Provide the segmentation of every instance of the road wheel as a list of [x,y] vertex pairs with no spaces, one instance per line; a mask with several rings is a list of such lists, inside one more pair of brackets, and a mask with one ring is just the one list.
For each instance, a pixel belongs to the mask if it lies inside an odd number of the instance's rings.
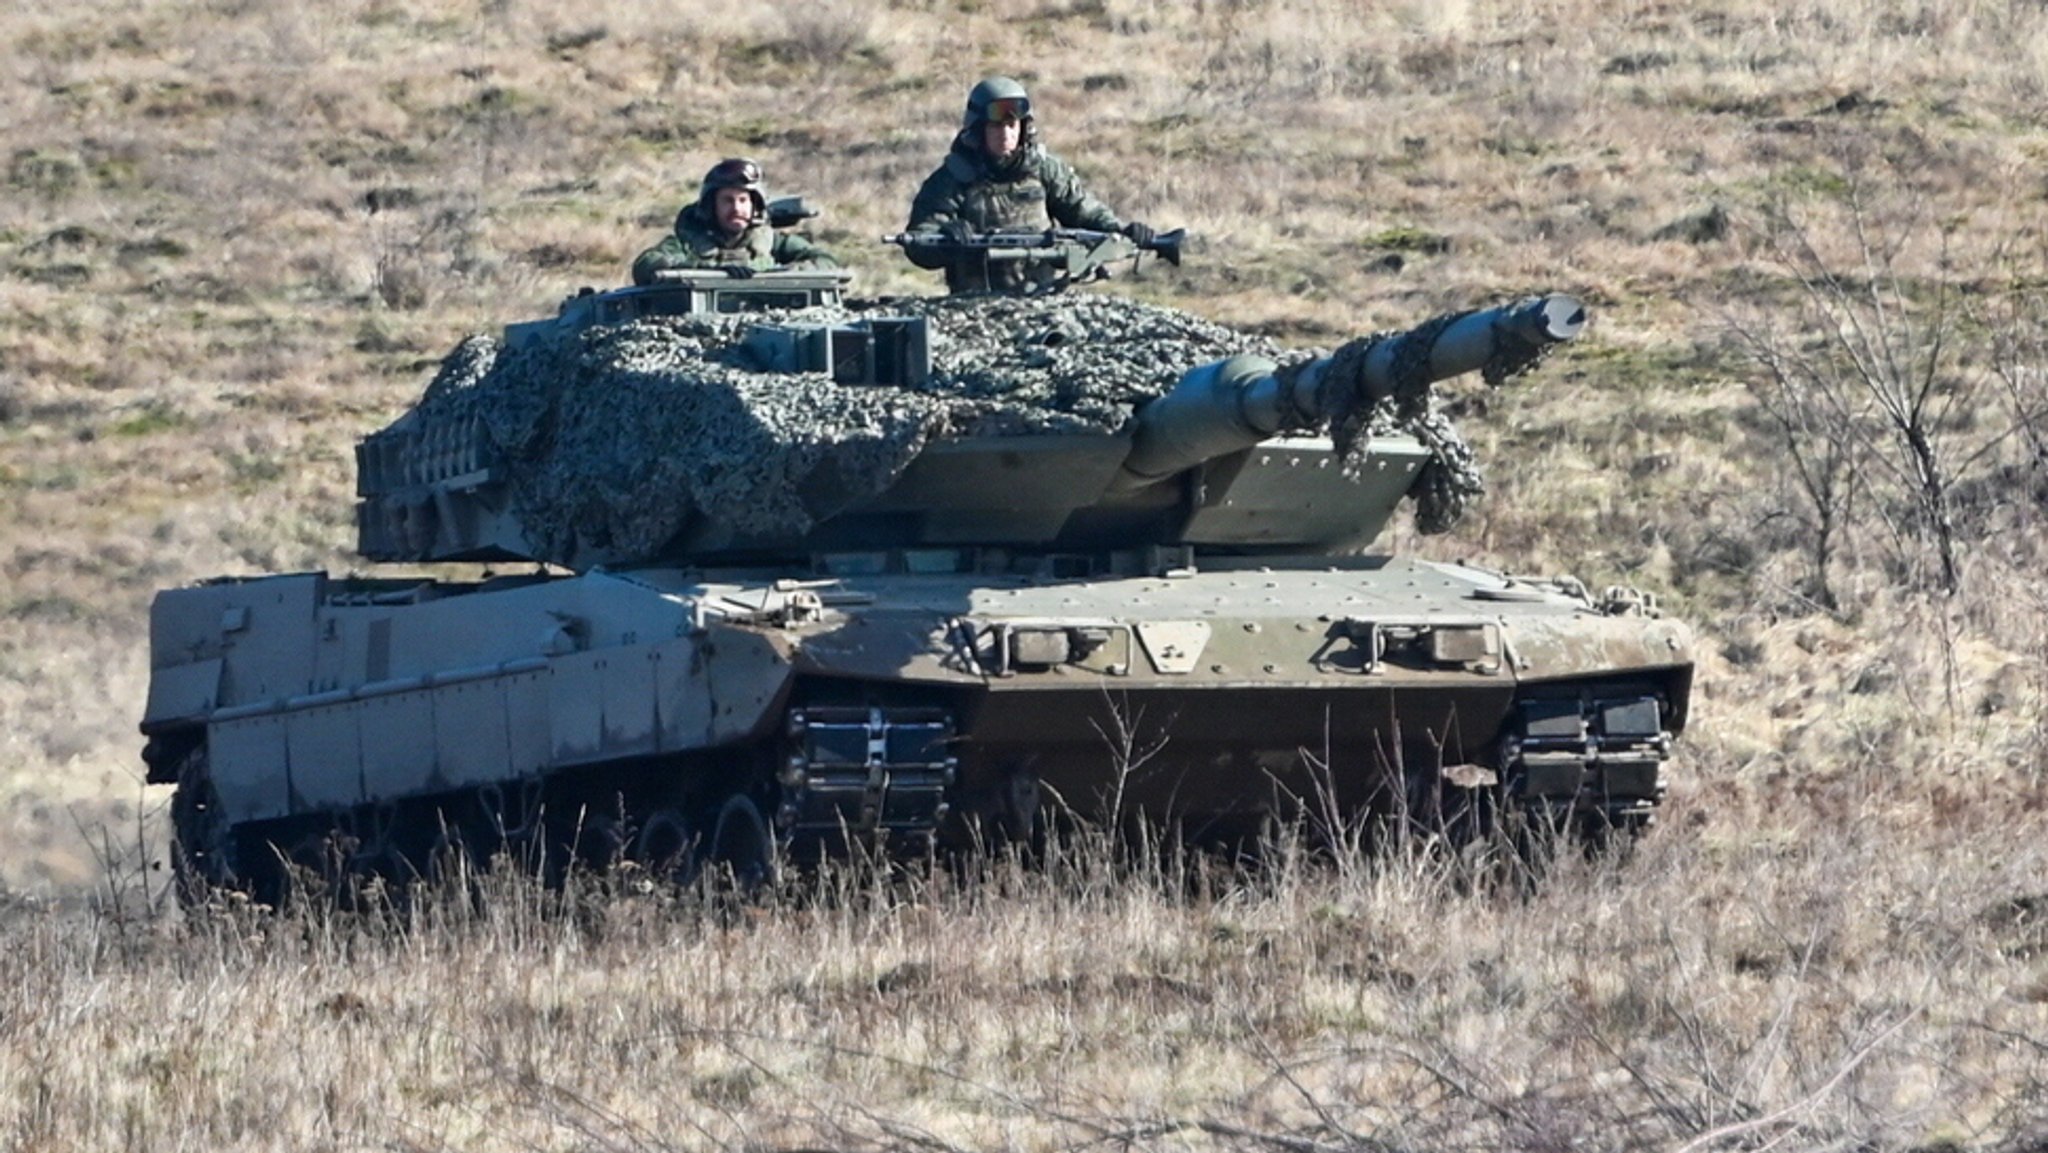
[[705,865],[712,870],[714,879],[728,881],[739,892],[752,896],[774,883],[778,871],[776,843],[758,806],[747,796],[737,795],[727,799],[718,812],[704,857]]
[[650,877],[667,880],[677,884],[687,884],[695,879],[698,836],[680,811],[672,807],[663,807],[649,814],[642,824],[633,844],[632,858],[642,866]]

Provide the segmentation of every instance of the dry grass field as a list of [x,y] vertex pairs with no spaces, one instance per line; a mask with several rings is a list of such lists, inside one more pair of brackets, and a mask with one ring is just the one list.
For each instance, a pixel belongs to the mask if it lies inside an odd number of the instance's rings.
[[[0,13],[0,1013],[0,1138],[9,1149],[636,1149],[1905,1150],[2048,1150],[2048,594],[2048,9],[2038,0],[1800,0],[1696,6],[1657,0],[1187,0],[816,0],[812,3],[607,5],[548,0],[79,0]],[[1662,825],[1625,861],[1566,862],[1539,886],[1482,884],[1425,850],[1229,877],[1084,851],[1052,871],[883,884],[852,871],[806,897],[741,915],[627,890],[547,898],[504,878],[483,912],[437,900],[390,919],[159,916],[162,794],[139,784],[147,606],[153,590],[214,574],[351,567],[352,442],[401,411],[460,337],[547,312],[578,285],[618,283],[718,156],[745,153],[827,210],[810,230],[877,294],[937,289],[881,244],[948,140],[968,85],[997,70],[1032,83],[1044,136],[1123,212],[1201,237],[1187,263],[1116,287],[1308,346],[1544,288],[1581,294],[1595,327],[1523,386],[1454,392],[1492,491],[1452,537],[1383,541],[1435,557],[1647,588],[1703,634],[1697,704]]]

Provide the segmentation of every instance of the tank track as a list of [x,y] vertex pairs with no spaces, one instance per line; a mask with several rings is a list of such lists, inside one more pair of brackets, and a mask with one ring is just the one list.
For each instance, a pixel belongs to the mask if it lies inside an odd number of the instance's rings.
[[203,900],[212,889],[230,887],[237,881],[232,834],[222,813],[210,779],[204,743],[188,751],[177,768],[171,811],[172,831],[171,858],[179,900],[188,904]]
[[[170,807],[176,895],[185,907],[206,904],[216,896],[239,892],[259,904],[281,907],[303,890],[347,903],[380,880],[388,893],[420,880],[444,876],[462,860],[481,868],[504,856],[522,870],[558,883],[570,868],[604,871],[628,861],[680,883],[693,880],[704,863],[725,859],[735,870],[773,876],[776,850],[753,797],[769,786],[766,771],[753,776],[709,765],[700,768],[707,790],[687,803],[651,773],[638,781],[615,774],[579,790],[539,779],[509,781],[344,808],[308,812],[232,825],[224,815],[210,777],[206,743],[199,740],[175,767],[179,780]],[[746,837],[747,814],[760,829],[759,837]]]
[[1665,704],[1657,694],[1638,688],[1596,687],[1574,693],[1531,697],[1518,703],[1501,748],[1503,800],[1529,820],[1598,836],[1613,831],[1637,832],[1650,826],[1665,790],[1661,769],[1670,752],[1673,736],[1664,728]]
[[957,762],[950,754],[956,726],[944,709],[866,706],[815,706],[792,709],[785,727],[790,751],[779,773],[783,797],[775,818],[778,829],[788,838],[835,840],[848,837],[931,838],[950,810],[945,796],[956,778]]
[[572,866],[603,869],[630,859],[679,880],[694,878],[702,864],[729,859],[736,875],[772,876],[782,846],[883,842],[896,852],[928,847],[949,815],[948,793],[956,779],[954,716],[943,708],[822,705],[795,708],[788,714],[780,762],[771,743],[747,769],[743,758],[698,769],[701,794],[690,798],[652,780],[616,774],[586,789],[555,789],[536,779],[230,826],[214,793],[204,740],[159,754],[165,773],[178,781],[171,808],[178,897],[188,906],[206,902],[215,891],[242,891],[261,904],[282,905],[301,876],[342,895],[378,877],[403,886],[460,853],[481,864],[502,853],[553,873]]

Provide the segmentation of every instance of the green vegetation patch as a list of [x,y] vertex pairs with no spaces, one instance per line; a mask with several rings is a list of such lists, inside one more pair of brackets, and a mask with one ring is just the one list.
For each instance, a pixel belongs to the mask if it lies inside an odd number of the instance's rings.
[[6,617],[19,622],[36,621],[59,623],[74,623],[96,619],[98,614],[88,602],[60,594],[43,594],[26,597],[8,604],[5,610]]
[[492,124],[502,126],[506,123],[539,118],[553,111],[553,105],[539,94],[512,85],[489,85],[480,87],[465,99],[440,106],[428,114],[433,118],[465,125]]
[[1449,252],[1452,247],[1451,238],[1444,234],[1416,226],[1396,226],[1363,236],[1359,242],[1370,248],[1387,251],[1439,255]]
[[1149,133],[1196,129],[1203,127],[1202,121],[1193,113],[1182,111],[1155,117],[1145,122],[1144,129]]
[[397,332],[379,316],[373,315],[362,321],[351,344],[358,351],[371,354],[419,353],[424,349],[417,334]]
[[[413,5],[394,2],[384,2],[380,1],[367,6],[356,17],[358,25],[365,28],[378,28],[401,27],[407,23],[413,13]],[[422,24],[423,29],[429,25]]]
[[1726,239],[1732,225],[1727,208],[1719,203],[1713,203],[1668,222],[1653,231],[1652,238],[1658,240],[1675,240],[1693,244],[1706,244]]
[[190,246],[173,238],[154,236],[121,243],[117,250],[117,260],[125,265],[134,265],[157,259],[179,259],[191,254]]
[[610,37],[610,31],[603,24],[556,33],[547,37],[546,46],[548,51],[559,56],[568,56]]
[[29,247],[32,252],[49,252],[63,248],[86,249],[97,247],[103,239],[99,233],[85,226],[73,224],[61,226],[49,232]]
[[1602,74],[1616,76],[1632,76],[1662,70],[1676,64],[1676,57],[1668,52],[1652,50],[1648,51],[1621,54],[1610,57],[1601,68]]
[[864,104],[892,96],[928,92],[934,88],[934,80],[931,76],[922,74],[900,74],[889,76],[878,83],[868,86],[861,91],[858,103]]
[[551,242],[529,247],[519,254],[520,258],[539,269],[562,269],[616,263],[619,254],[609,249],[588,245],[563,244]]
[[108,190],[125,190],[138,188],[144,184],[144,178],[140,162],[134,155],[123,153],[95,155],[89,163],[88,172],[93,182],[97,187]]
[[1717,90],[1692,90],[1674,88],[1658,92],[1646,90],[1637,97],[1641,102],[1671,109],[1675,112],[1696,112],[1714,116],[1725,116],[1762,119],[1782,114],[1783,109],[1780,99],[1773,95],[1739,95]]
[[230,471],[232,485],[237,492],[247,494],[271,487],[284,479],[287,474],[286,464],[274,457],[245,454],[231,454],[225,459]]
[[1636,346],[1585,340],[1573,344],[1559,356],[1568,356],[1570,365],[1591,375],[1596,373],[1622,381],[1649,380],[1668,383],[1676,379],[1700,376],[1715,369],[1714,361],[1692,345],[1666,344],[1646,346]]
[[1548,144],[1533,136],[1525,136],[1504,130],[1480,139],[1479,143],[1486,151],[1500,157],[1510,159],[1524,159],[1542,156],[1548,149]]
[[707,135],[706,129],[701,125],[676,119],[677,109],[659,102],[636,102],[621,110],[620,116],[627,122],[620,132],[622,143],[630,149],[665,155],[672,148],[697,148]]
[[1836,168],[1804,165],[1790,165],[1771,173],[1765,180],[1763,186],[1768,190],[1839,199],[1847,197],[1853,189],[1849,176]]
[[22,279],[47,286],[60,288],[79,287],[91,281],[93,273],[91,266],[73,261],[41,265],[17,264],[13,266],[14,273]]
[[1182,161],[1198,161],[1210,158],[1240,164],[1249,158],[1273,155],[1273,141],[1254,131],[1219,127],[1186,114],[1177,113],[1156,118],[1142,126],[1125,147],[1149,157]]
[[147,93],[138,92],[134,98],[143,116],[155,119],[182,120],[220,114],[242,106],[245,102],[243,95],[234,88],[223,84],[207,85],[192,85],[179,82],[168,82]]
[[[165,276],[150,281],[143,289],[146,293],[158,300],[246,306],[254,302],[254,293],[246,283],[232,278],[211,273],[198,273],[184,276]],[[188,319],[187,323],[200,324],[211,317],[207,313],[195,312]]]
[[118,421],[107,429],[107,434],[115,437],[136,438],[189,429],[195,424],[192,418],[163,400],[144,403],[138,410]]
[[786,119],[769,118],[743,121],[731,125],[727,130],[728,134],[741,144],[754,149],[786,149],[799,152],[811,152],[824,148],[828,142],[828,135],[816,126],[790,124]]
[[176,39],[160,26],[146,26],[133,22],[123,22],[110,27],[92,20],[72,19],[52,28],[31,30],[21,37],[20,46],[23,52],[33,58],[54,63],[78,63],[106,53],[134,56],[146,56],[161,51],[163,43]]
[[60,197],[77,189],[83,181],[86,170],[84,161],[75,153],[43,149],[19,149],[10,156],[6,177],[9,189],[50,197]]
[[0,475],[0,482],[9,487],[30,492],[75,492],[84,486],[84,476],[78,466],[65,464],[49,466],[10,467]]
[[797,71],[827,66],[846,66],[858,71],[886,71],[890,63],[878,46],[866,40],[864,30],[857,42],[848,40],[835,31],[827,30],[807,31],[787,37],[729,47],[722,56],[766,77],[787,83],[798,81]]

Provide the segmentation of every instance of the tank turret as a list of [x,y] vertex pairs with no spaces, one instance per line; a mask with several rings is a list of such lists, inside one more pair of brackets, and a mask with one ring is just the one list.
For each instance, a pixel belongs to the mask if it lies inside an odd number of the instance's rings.
[[[1086,418],[949,390],[964,377],[989,378],[1002,367],[955,371],[946,356],[986,338],[986,316],[974,306],[932,301],[912,315],[805,313],[733,321],[715,283],[690,286],[699,313],[722,319],[682,339],[717,368],[671,362],[667,378],[649,367],[662,335],[644,332],[630,350],[605,352],[567,338],[583,325],[521,326],[463,405],[427,401],[361,447],[360,551],[377,560],[538,559],[568,566],[805,557],[834,552],[961,547],[1097,554],[1108,569],[1148,548],[1276,552],[1346,551],[1368,545],[1440,453],[1399,418],[1425,414],[1429,384],[1478,369],[1497,382],[1579,332],[1586,314],[1573,298],[1553,294],[1490,310],[1445,315],[1409,331],[1365,337],[1322,357],[1287,359],[1269,348],[1153,373]],[[1001,336],[1046,362],[1065,355],[1087,374],[1095,350],[1063,300],[1005,302],[1019,323]],[[613,395],[631,395],[637,424],[674,409],[673,433],[621,443]],[[578,316],[609,316],[610,294],[571,302]],[[600,381],[573,377],[609,356]],[[757,293],[758,277],[731,291]],[[607,523],[615,507],[633,523]]]

